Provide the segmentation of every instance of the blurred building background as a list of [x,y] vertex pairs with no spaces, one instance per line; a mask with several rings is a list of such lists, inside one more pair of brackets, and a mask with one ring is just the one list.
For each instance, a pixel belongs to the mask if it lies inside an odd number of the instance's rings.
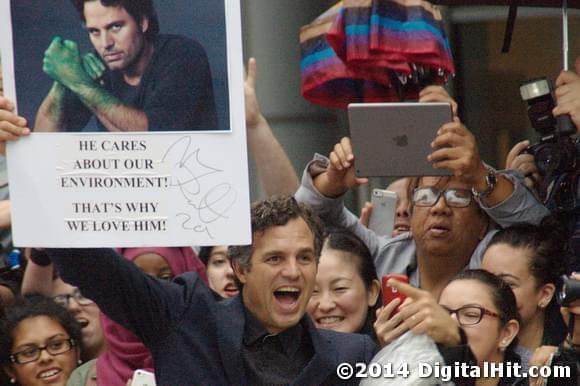
[[[545,76],[554,80],[562,69],[560,11],[556,9],[534,8],[520,8],[509,53],[502,55],[501,50],[508,11],[507,7],[465,7],[444,8],[457,71],[457,75],[447,88],[458,99],[462,121],[477,135],[482,158],[493,166],[502,167],[508,151],[517,141],[528,138],[535,138],[519,95],[519,86],[522,81]],[[262,109],[299,174],[315,152],[327,155],[337,141],[348,132],[346,116],[343,111],[322,108],[305,101],[300,94],[300,53],[298,35],[300,27],[310,22],[335,2],[327,0],[242,0],[242,14],[245,57],[256,56],[258,64],[258,95]],[[372,179],[368,187],[348,195],[347,204],[354,211],[370,197],[369,193],[372,187],[385,187],[390,178]],[[570,10],[570,65],[572,69],[576,56],[580,54],[580,39],[575,38],[580,33],[579,12]],[[263,196],[256,180],[251,181],[253,200]]]

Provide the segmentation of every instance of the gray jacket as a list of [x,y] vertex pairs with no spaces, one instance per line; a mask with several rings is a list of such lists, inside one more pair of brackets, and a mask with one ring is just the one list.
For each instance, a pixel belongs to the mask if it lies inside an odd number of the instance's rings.
[[[380,237],[359,222],[359,218],[345,208],[342,198],[328,198],[319,193],[314,186],[312,178],[314,174],[311,170],[321,170],[326,167],[323,160],[318,155],[315,161],[310,162],[307,166],[303,176],[301,185],[295,195],[297,201],[307,205],[322,218],[325,223],[346,227],[352,231],[365,242],[373,257],[379,277],[385,274],[392,273],[406,274],[409,278],[412,285],[419,286],[420,281],[417,267],[416,248],[415,242],[408,232],[394,238]],[[522,222],[538,224],[549,212],[523,183],[523,176],[517,172],[511,170],[500,172],[514,182],[515,189],[511,196],[501,203],[493,207],[488,207],[479,201],[480,206],[498,226],[505,227]],[[472,255],[466,269],[475,269],[481,266],[483,255],[492,237],[497,231],[497,227],[492,227],[477,246]]]

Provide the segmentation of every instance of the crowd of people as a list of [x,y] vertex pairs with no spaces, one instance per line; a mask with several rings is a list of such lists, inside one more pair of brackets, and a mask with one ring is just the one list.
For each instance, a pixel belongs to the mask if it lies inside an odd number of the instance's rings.
[[[398,196],[392,235],[380,237],[366,226],[373,207],[366,204],[359,218],[344,206],[343,195],[367,181],[355,174],[356,158],[349,137],[339,139],[327,158],[318,156],[306,166],[301,182],[260,110],[255,91],[256,61],[249,59],[245,85],[246,121],[249,148],[268,199],[253,203],[251,211],[252,245],[101,249],[26,249],[23,254],[24,275],[14,281],[0,281],[2,305],[0,319],[0,383],[24,386],[47,385],[130,385],[136,369],[154,373],[157,385],[240,384],[274,384],[541,385],[577,385],[580,378],[580,299],[558,304],[565,274],[578,281],[580,276],[569,269],[579,263],[568,259],[579,254],[567,246],[570,229],[544,206],[535,190],[539,176],[531,154],[519,154],[527,145],[517,144],[509,155],[506,170],[494,170],[480,158],[476,138],[460,120],[457,103],[441,86],[429,86],[420,93],[419,102],[448,102],[455,117],[437,131],[429,159],[435,167],[451,171],[451,177],[403,177],[387,187]],[[580,71],[563,73],[558,80],[556,115],[569,114],[580,133]],[[0,142],[16,140],[33,132],[26,121],[14,112],[14,102],[0,95]],[[111,8],[129,18],[134,33],[145,34],[149,25],[147,15],[137,18],[125,11],[124,1],[87,0],[79,3],[81,15],[87,3],[92,11]],[[421,374],[423,366],[467,366],[468,372]],[[129,74],[130,64],[110,59],[110,70]],[[379,363],[382,376],[390,365],[394,375],[373,380],[371,367]],[[553,371],[528,377],[522,374],[540,366]],[[506,366],[503,372],[483,373],[491,365]],[[386,288],[402,295],[385,302]],[[387,276],[395,274],[407,276],[408,283]],[[55,76],[55,88],[68,87]],[[355,372],[342,373],[345,363]],[[556,374],[557,367],[568,369],[568,373]]]

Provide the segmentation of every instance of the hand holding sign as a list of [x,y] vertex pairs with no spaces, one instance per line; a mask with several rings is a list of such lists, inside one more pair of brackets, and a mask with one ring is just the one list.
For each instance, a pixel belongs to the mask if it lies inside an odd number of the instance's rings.
[[31,131],[27,126],[27,122],[25,118],[18,116],[15,112],[15,105],[10,99],[0,96],[0,153],[5,154],[5,145],[6,141],[12,141],[16,140],[21,136],[29,135]]
[[461,338],[458,325],[444,308],[440,306],[429,292],[395,280],[389,280],[388,284],[407,296],[407,298],[399,309],[400,311],[398,315],[403,321],[403,326],[417,334],[425,334],[431,337],[436,343],[440,343],[449,346],[454,346],[460,344]]

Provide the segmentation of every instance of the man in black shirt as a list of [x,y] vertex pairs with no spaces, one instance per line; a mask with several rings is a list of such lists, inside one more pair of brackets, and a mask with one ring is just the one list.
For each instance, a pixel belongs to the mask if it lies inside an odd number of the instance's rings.
[[206,53],[198,43],[183,37],[159,34],[159,25],[151,0],[132,1],[122,0],[74,0],[75,4],[87,29],[92,44],[100,58],[91,53],[81,57],[77,43],[55,37],[46,51],[43,63],[43,71],[54,80],[53,86],[37,112],[35,131],[78,131],[85,127],[92,114],[96,116],[99,129],[104,131],[213,130],[219,129],[213,93],[212,79]]

